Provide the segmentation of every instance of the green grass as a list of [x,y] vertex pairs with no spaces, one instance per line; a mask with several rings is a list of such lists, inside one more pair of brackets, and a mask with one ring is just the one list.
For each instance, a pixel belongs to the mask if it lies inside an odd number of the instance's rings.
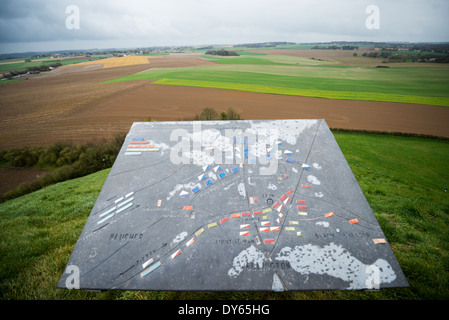
[[328,65],[335,64],[332,62],[319,61],[310,59],[291,56],[285,55],[270,55],[257,53],[243,52],[238,52],[240,56],[212,56],[210,55],[201,57],[206,60],[229,65],[266,65],[270,66],[279,65],[283,66],[302,65]]
[[262,292],[172,292],[109,291],[96,293],[81,290],[62,290],[56,288],[70,255],[109,172],[109,169],[81,178],[63,182],[22,197],[0,204],[0,299],[253,299],[411,299],[447,299],[449,295],[449,244],[448,240],[449,210],[449,193],[443,191],[449,187],[449,142],[429,139],[350,133],[334,132],[335,137],[369,202],[410,284],[410,288],[381,290],[377,292],[345,291],[287,292],[280,293]]
[[290,88],[284,88],[246,84],[229,84],[220,82],[202,81],[187,80],[167,79],[162,79],[154,82],[154,83],[159,84],[198,87],[223,89],[274,94],[313,97],[317,97],[331,99],[343,99],[350,100],[396,102],[421,104],[441,106],[449,106],[449,101],[445,98],[437,98],[416,96],[367,92],[328,91],[324,90],[306,90]]
[[252,54],[247,53],[241,56],[231,57],[208,56],[203,59],[220,63],[216,65],[195,67],[159,69],[153,68],[134,74],[108,81],[109,82],[157,79],[156,84],[202,87],[288,95],[316,97],[335,99],[364,100],[410,103],[443,106],[449,107],[449,65],[406,67],[383,69],[369,67],[339,66],[333,63],[289,56]]

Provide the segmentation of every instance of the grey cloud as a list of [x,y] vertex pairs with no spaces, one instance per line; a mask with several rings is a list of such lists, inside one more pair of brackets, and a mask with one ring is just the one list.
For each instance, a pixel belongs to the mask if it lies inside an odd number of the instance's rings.
[[[449,11],[449,2],[445,0],[398,0],[394,1],[380,0],[345,0],[341,1],[327,0],[318,1],[304,0],[231,0],[224,1],[208,0],[171,0],[157,1],[129,0],[125,1],[103,0],[90,1],[84,0],[39,1],[25,0],[1,0],[0,5],[0,43],[13,47],[15,43],[41,43],[61,42],[78,44],[96,42],[100,48],[104,43],[129,43],[132,39],[147,46],[161,45],[223,43],[234,43],[283,40],[301,42],[344,40],[398,41],[449,41],[449,26],[446,18]],[[366,30],[365,25],[366,15],[365,8],[372,3],[380,8],[381,26],[380,30]],[[80,10],[80,30],[70,30],[65,27],[67,16],[65,10],[68,5],[77,5]]]

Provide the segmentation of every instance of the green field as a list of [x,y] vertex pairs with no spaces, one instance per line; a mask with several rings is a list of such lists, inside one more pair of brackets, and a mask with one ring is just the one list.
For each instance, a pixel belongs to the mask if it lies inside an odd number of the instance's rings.
[[349,291],[284,292],[280,293],[260,292],[175,292],[106,291],[98,293],[81,290],[60,290],[56,286],[99,193],[110,170],[104,170],[88,176],[60,183],[19,198],[0,204],[0,299],[207,299],[277,299],[365,299],[412,300],[447,299],[449,295],[449,245],[448,238],[449,212],[449,193],[444,190],[449,187],[449,142],[429,139],[369,134],[334,132],[335,137],[376,216],[399,262],[410,285],[408,289],[388,289],[375,292]]
[[387,69],[380,68],[353,66],[341,66],[337,63],[283,55],[272,55],[256,54],[246,52],[240,56],[231,57],[203,56],[206,60],[216,62],[216,65],[194,67],[161,69],[153,68],[128,76],[112,80],[107,82],[142,80],[158,80],[154,82],[159,84],[215,88],[286,95],[291,95],[339,99],[381,101],[423,104],[442,106],[449,106],[449,65],[443,64],[438,65],[422,64],[411,66],[392,67]]

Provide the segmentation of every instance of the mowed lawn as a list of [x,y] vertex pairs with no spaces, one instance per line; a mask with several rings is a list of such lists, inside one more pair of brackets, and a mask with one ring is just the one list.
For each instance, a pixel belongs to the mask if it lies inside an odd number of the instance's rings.
[[246,53],[244,55],[233,57],[204,56],[203,58],[220,64],[209,66],[164,69],[158,68],[150,68],[142,72],[109,81],[108,82],[158,79],[155,83],[169,85],[194,86],[289,95],[293,95],[339,99],[382,101],[424,104],[443,106],[449,106],[449,65],[421,64],[404,67],[397,63],[397,67],[385,68],[340,66],[334,62],[322,61],[290,56]]
[[0,299],[207,299],[276,299],[385,299],[392,300],[447,299],[449,295],[449,245],[448,236],[449,214],[449,193],[445,191],[449,186],[449,142],[445,141],[389,136],[334,132],[335,137],[377,218],[410,284],[410,288],[370,291],[249,292],[200,292],[120,291],[88,292],[84,290],[65,290],[56,288],[71,253],[110,170],[104,170],[85,177],[63,182],[22,197],[0,204]]

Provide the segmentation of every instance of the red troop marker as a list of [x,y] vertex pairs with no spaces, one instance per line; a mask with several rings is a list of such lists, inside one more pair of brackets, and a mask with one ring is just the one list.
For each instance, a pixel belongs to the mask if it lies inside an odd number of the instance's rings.
[[265,239],[264,242],[265,244],[274,243],[274,239]]
[[293,190],[289,190],[286,194],[287,195],[291,195],[289,194],[293,193]]
[[303,185],[305,184],[301,185],[301,187],[310,189],[310,186],[308,185]]
[[172,260],[173,259],[179,255],[181,254],[181,250],[180,249],[178,250],[174,253],[171,255]]
[[300,203],[304,204],[307,202],[304,200],[297,200],[296,203]]
[[228,218],[230,217],[226,217],[221,220],[220,221],[221,225],[222,224],[230,219]]
[[303,205],[298,205],[297,208],[300,209],[307,209],[307,206]]

